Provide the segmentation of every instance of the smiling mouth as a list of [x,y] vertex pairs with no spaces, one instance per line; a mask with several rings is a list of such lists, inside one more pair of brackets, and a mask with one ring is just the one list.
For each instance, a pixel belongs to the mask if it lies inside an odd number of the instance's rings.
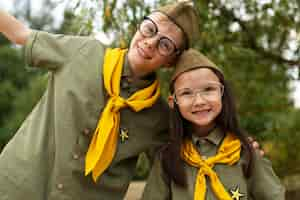
[[137,45],[137,50],[140,56],[144,58],[144,59],[148,59],[148,60],[152,58],[142,49],[144,48],[142,48],[138,46]]
[[193,110],[192,114],[202,115],[203,114],[207,114],[211,112],[211,109],[207,109],[209,110],[194,111]]

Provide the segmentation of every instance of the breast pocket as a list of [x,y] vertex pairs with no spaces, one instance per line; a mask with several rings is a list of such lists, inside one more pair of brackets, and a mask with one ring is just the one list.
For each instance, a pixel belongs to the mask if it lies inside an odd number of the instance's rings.
[[232,198],[233,199],[238,199],[247,200],[249,199],[246,178],[243,173],[242,166],[239,162],[238,164],[232,166],[226,165],[219,165],[215,166],[215,170],[217,173],[220,180],[228,193]]

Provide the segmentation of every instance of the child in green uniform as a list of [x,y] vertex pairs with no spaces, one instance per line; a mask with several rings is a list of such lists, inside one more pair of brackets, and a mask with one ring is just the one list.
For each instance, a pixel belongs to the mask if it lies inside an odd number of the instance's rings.
[[57,35],[29,29],[12,16],[0,10],[0,32],[15,44],[25,45],[25,56],[26,64],[35,67],[44,68],[49,71],[49,81],[44,95],[13,137],[3,150],[0,156],[0,200],[19,200],[23,199],[38,200],[118,200],[123,199],[135,171],[135,167],[138,156],[141,152],[151,152],[166,141],[167,136],[166,115],[168,107],[160,97],[160,90],[158,81],[154,72],[162,66],[170,66],[182,52],[199,35],[197,17],[193,8],[188,1],[166,5],[153,12],[141,22],[136,33],[131,41],[129,49],[109,49],[92,37]]
[[272,170],[271,163],[253,150],[241,128],[239,127],[237,113],[235,109],[234,99],[222,72],[217,66],[196,50],[191,49],[184,52],[177,63],[175,71],[171,80],[170,89],[171,95],[168,99],[171,110],[169,143],[162,148],[158,155],[151,172],[143,196],[143,200],[218,200],[244,200],[248,199],[265,200],[284,200],[284,188]]
[[164,6],[153,12],[141,22],[136,33],[131,41],[129,49],[110,49],[106,47],[92,37],[57,35],[31,30],[7,13],[0,11],[0,32],[13,42],[25,46],[25,56],[26,64],[35,67],[44,68],[49,71],[49,81],[44,95],[13,137],[3,150],[0,156],[0,194],[1,200],[17,200],[26,198],[33,200],[83,200],[115,200],[123,199],[129,184],[134,174],[136,161],[140,152],[151,152],[165,142],[167,137],[167,106],[160,97],[159,85],[154,72],[162,66],[171,66],[184,49],[188,48],[199,34],[197,19],[195,12],[190,3],[185,1]]

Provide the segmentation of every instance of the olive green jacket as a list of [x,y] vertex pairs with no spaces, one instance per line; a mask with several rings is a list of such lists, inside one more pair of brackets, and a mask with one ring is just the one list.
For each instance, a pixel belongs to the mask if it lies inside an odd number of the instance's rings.
[[[84,176],[85,157],[90,141],[99,118],[108,98],[103,85],[102,69],[105,47],[98,41],[91,37],[80,37],[57,35],[36,31],[31,34],[25,48],[25,57],[28,65],[49,70],[49,80],[47,88],[43,96],[36,106],[4,149],[0,156],[0,200],[19,200],[24,199],[41,200],[119,200],[123,198],[134,173],[138,155],[142,152],[149,152],[161,145],[167,137],[167,106],[160,98],[150,109],[145,109],[137,113],[127,108],[121,110],[120,130],[128,132],[129,138],[123,141],[119,139],[116,154],[111,165],[99,179],[97,183],[93,182],[91,176]],[[121,81],[121,96],[126,98],[139,89],[149,86],[155,78],[155,74],[145,78],[137,80],[132,78],[130,69],[127,61],[124,66]]]
[[[213,169],[218,175],[221,182],[227,191],[231,196],[235,193],[238,197],[232,199],[235,200],[283,200],[284,198],[285,190],[277,176],[274,173],[270,161],[256,153],[254,157],[254,165],[251,177],[248,179],[244,176],[242,168],[243,163],[245,163],[245,157],[242,152],[240,161],[236,164],[230,166],[222,164],[216,164]],[[184,166],[187,178],[187,188],[183,188],[175,184],[170,179],[164,171],[161,162],[161,156],[157,156],[147,182],[143,195],[142,200],[194,200],[194,186],[197,175],[198,169],[185,163]],[[193,142],[203,158],[215,155],[225,135],[218,128],[208,136],[204,138],[192,137]],[[207,189],[206,194],[206,200],[218,200],[213,194],[209,178],[206,178]]]

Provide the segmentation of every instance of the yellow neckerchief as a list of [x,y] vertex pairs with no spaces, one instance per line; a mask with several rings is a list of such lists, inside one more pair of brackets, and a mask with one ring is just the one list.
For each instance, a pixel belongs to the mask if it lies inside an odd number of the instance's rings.
[[214,165],[218,163],[232,165],[236,163],[240,158],[241,145],[240,140],[236,138],[233,134],[227,134],[218,151],[216,155],[208,158],[207,160],[203,160],[198,152],[190,140],[185,140],[182,147],[181,153],[181,157],[190,165],[199,169],[196,179],[194,195],[194,200],[204,200],[206,193],[206,180],[205,176],[208,176],[210,179],[212,188],[214,193],[219,200],[232,200],[231,196],[229,195],[224,187],[220,181],[217,175],[213,170]]
[[92,170],[92,175],[95,183],[97,179],[108,167],[112,161],[116,151],[120,118],[119,110],[125,107],[129,107],[136,112],[153,105],[160,95],[160,89],[158,81],[156,80],[148,87],[136,92],[127,99],[120,97],[120,81],[124,59],[127,49],[121,49],[107,49],[105,54],[103,67],[104,85],[106,90],[110,97],[99,120],[87,153],[86,156],[85,171],[85,175],[88,175]]

